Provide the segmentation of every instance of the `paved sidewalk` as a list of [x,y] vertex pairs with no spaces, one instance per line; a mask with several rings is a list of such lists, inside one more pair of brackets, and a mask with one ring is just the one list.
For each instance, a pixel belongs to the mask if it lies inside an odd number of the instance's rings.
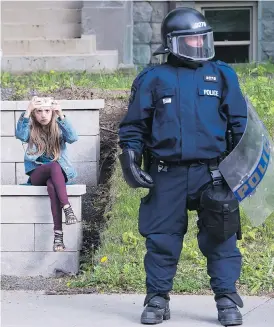
[[[99,295],[95,294],[85,295],[44,295],[39,293],[20,291],[2,291],[2,309],[1,311],[2,327],[117,327],[121,327],[140,326],[140,318],[144,297],[143,295]],[[171,327],[185,327],[221,326],[217,320],[215,303],[212,296],[203,296],[173,295],[171,298],[171,320],[165,322],[160,326]],[[274,327],[274,298],[262,297],[243,297],[245,306],[241,311],[244,316],[244,326],[249,327]]]

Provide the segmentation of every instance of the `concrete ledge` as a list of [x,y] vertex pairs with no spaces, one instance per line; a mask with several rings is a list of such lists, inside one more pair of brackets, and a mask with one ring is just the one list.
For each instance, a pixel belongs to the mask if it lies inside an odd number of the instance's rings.
[[71,274],[76,274],[79,269],[79,254],[82,247],[83,238],[82,227],[82,195],[86,193],[86,184],[78,184],[74,185],[67,185],[67,190],[69,201],[78,220],[78,223],[71,225],[64,225],[65,217],[62,209],[62,217],[64,236],[65,251],[60,253],[53,252],[53,233],[54,227],[49,198],[46,186],[18,185],[1,185],[1,192],[2,202],[1,211],[1,234],[2,238],[1,247],[1,264],[2,274],[20,276],[36,276],[41,275],[47,277],[54,276],[55,269],[59,269]]
[[[50,9],[54,8],[69,9],[80,9],[82,6],[82,1],[71,1],[73,0],[67,1],[62,1],[58,0],[60,1],[35,1],[35,8],[38,9]],[[26,9],[33,10],[34,5],[33,0],[31,1],[24,1],[21,0],[17,1],[2,1],[1,7],[2,11],[6,10],[15,9]]]
[[[63,110],[94,110],[103,109],[105,105],[105,100],[103,99],[95,99],[93,100],[59,100],[59,102]],[[1,101],[1,111],[9,111],[7,110],[16,111],[24,111],[26,110],[29,103],[29,101]]]
[[74,274],[78,273],[79,267],[79,258],[80,254],[79,251],[72,252],[67,251],[63,252],[1,252],[1,272],[3,275],[24,276],[39,276],[50,277],[55,275],[55,268],[69,273]]
[[[3,40],[20,40],[33,38],[42,39],[57,39],[72,38],[70,39],[76,38],[80,38],[81,34],[81,23],[70,23],[60,24],[53,22],[52,24],[46,25],[42,25],[22,24],[2,24],[2,35],[4,35]],[[37,6],[38,1],[34,4]]]
[[8,185],[12,184],[12,185],[16,184],[15,171],[15,163],[2,163],[1,161],[1,185]]
[[25,56],[44,55],[52,55],[56,53],[67,53],[79,55],[84,54],[94,54],[96,51],[96,43],[95,38],[83,39],[78,38],[58,39],[42,39],[32,38],[26,39],[26,37],[20,40],[16,39],[11,40],[5,39],[2,42],[2,50],[5,56],[14,55],[20,53]]
[[16,251],[35,251],[35,224],[5,224],[1,223],[1,251],[7,251],[11,252]]
[[[1,196],[48,196],[47,187],[45,186],[19,185],[1,185]],[[67,192],[69,196],[77,196],[82,195],[86,193],[86,185],[82,185],[77,184],[79,185],[67,185]]]
[[[37,223],[33,224],[26,223],[18,224],[8,224],[4,223],[6,224],[1,224],[1,234],[2,238],[1,245],[1,252],[53,252],[53,224],[41,224]],[[72,252],[76,251],[80,251],[82,247],[82,223],[76,223],[78,224],[68,225],[63,224],[64,242],[66,247],[66,251]]]
[[49,71],[53,70],[61,72],[76,71],[74,72],[85,71],[92,73],[111,73],[117,70],[118,64],[118,51],[114,50],[107,50],[103,51],[96,51],[95,53],[87,54],[74,54],[66,53],[54,54],[30,56],[14,55],[2,55],[2,72],[25,73],[30,73],[42,71]]
[[[52,252],[53,240],[53,224],[34,224],[34,231],[35,235],[34,244],[35,252]],[[82,248],[82,243],[83,239],[82,232],[82,223],[76,223],[78,224],[68,225],[63,224],[64,242],[66,247],[66,251],[69,252],[80,251]],[[15,227],[18,225],[12,225]]]
[[10,111],[1,111],[1,136],[15,136],[15,129],[14,116],[14,112]]
[[[53,221],[50,204],[50,200],[48,195],[36,195],[32,195],[16,196],[11,195],[7,196],[2,196],[1,217],[1,224],[52,224]],[[81,221],[82,209],[81,196],[69,196],[69,201],[78,220]],[[63,211],[62,214],[62,221],[65,222],[65,216]],[[32,188],[32,186],[24,186],[27,188]]]
[[32,24],[49,24],[53,21],[58,21],[61,23],[81,23],[81,9],[52,8],[48,9],[39,8],[30,10],[26,8],[22,8],[19,10],[9,9],[5,9],[2,13],[2,23],[15,23],[19,24],[32,22]]

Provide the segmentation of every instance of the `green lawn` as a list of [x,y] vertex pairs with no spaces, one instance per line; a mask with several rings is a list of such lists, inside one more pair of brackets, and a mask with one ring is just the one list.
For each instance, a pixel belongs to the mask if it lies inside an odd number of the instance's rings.
[[[126,73],[119,71],[113,74],[104,74],[106,73],[95,74],[84,72],[61,72],[52,71],[48,72],[41,72],[17,75],[12,74],[5,72],[1,74],[1,88],[14,88],[14,94],[12,100],[19,100],[31,96],[31,92],[34,90],[44,93],[51,93],[61,88],[82,87],[116,90],[125,90],[130,89],[132,83],[136,75],[132,72],[130,73]],[[269,64],[258,65],[257,68],[255,64],[243,65],[236,65],[235,68],[238,73],[242,76],[254,76],[258,74],[262,76],[266,74],[274,74],[274,64],[268,63]]]
[[14,94],[11,100],[20,100],[26,97],[30,98],[33,90],[43,93],[48,93],[49,95],[53,92],[60,89],[78,87],[76,88],[107,89],[126,90],[130,88],[135,75],[131,73],[128,74],[120,72],[116,72],[115,74],[94,74],[83,72],[76,73],[72,72],[58,72],[52,71],[48,72],[44,72],[16,75],[4,72],[1,76],[1,88],[14,88]]

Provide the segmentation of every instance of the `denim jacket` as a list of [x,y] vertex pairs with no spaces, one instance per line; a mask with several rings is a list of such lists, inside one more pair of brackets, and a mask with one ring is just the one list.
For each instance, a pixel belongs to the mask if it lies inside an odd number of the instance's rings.
[[[67,151],[66,142],[70,144],[78,140],[78,136],[70,123],[66,117],[62,121],[58,116],[57,121],[60,130],[61,142],[60,146],[61,150],[60,157],[57,161],[60,165],[64,172],[66,176],[68,181],[76,177],[77,175],[76,171],[69,160]],[[28,143],[30,135],[30,118],[24,117],[24,113],[22,113],[17,123],[16,132],[15,134],[17,139],[19,139],[23,142]],[[28,176],[31,171],[42,164],[36,161],[41,154],[30,154],[28,150],[29,150],[29,143],[26,151],[25,152],[24,160],[25,172]],[[36,147],[34,144],[30,151],[34,153],[36,152]]]

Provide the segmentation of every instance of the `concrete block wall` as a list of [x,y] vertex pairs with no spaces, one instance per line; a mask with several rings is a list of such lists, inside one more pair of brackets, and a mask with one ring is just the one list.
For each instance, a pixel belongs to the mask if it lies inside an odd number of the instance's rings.
[[[96,100],[61,100],[60,104],[63,109],[64,113],[72,123],[78,134],[79,140],[72,144],[67,144],[68,151],[71,159],[78,173],[78,177],[73,182],[77,184],[85,184],[90,187],[97,184],[100,147],[99,122],[99,110],[104,107],[104,99],[98,99]],[[24,152],[27,145],[15,138],[15,130],[17,122],[21,113],[26,110],[29,101],[1,101],[1,184],[10,185],[25,183],[28,178],[25,174],[24,167]]]
[[67,249],[63,252],[53,252],[53,225],[49,199],[46,186],[2,185],[1,190],[1,271],[2,275],[30,276],[36,276],[40,275],[46,277],[55,276],[56,269],[71,274],[78,274],[79,266],[79,256],[82,245],[82,238],[81,199],[82,195],[86,193],[86,185],[68,185],[67,190],[70,202],[79,221],[77,224],[69,225],[64,224],[65,219],[63,214],[63,220],[64,242]]
[[263,61],[272,60],[274,59],[274,4],[274,0],[270,1],[259,1],[258,4],[259,13],[258,26],[259,31],[258,35],[259,43],[259,59]]
[[133,12],[133,20],[134,24],[133,35],[133,60],[134,64],[138,65],[145,66],[150,63],[157,63],[161,60],[161,56],[151,56],[161,44],[161,24],[164,18],[169,11],[179,6],[192,7],[194,6],[194,1],[162,1],[134,1]]
[[[1,108],[1,244],[1,272],[6,275],[27,276],[34,276],[41,275],[46,277],[53,276],[57,269],[72,274],[77,274],[79,267],[79,256],[82,244],[82,197],[86,192],[86,186],[97,185],[100,150],[99,115],[99,110],[104,108],[104,99],[96,100],[61,100],[60,104],[64,112],[75,128],[79,137],[78,141],[72,144],[67,144],[69,155],[78,173],[78,177],[72,181],[75,185],[67,185],[67,190],[70,202],[79,221],[77,224],[67,226],[63,223],[64,240],[66,251],[59,253],[53,252],[53,220],[46,186],[38,186],[18,185],[26,182],[29,177],[25,175],[24,164],[24,150],[28,145],[22,145],[21,141],[15,138],[15,130],[20,114],[26,110],[29,101],[1,101]],[[63,213],[63,222],[65,218]]]
[[[133,61],[135,65],[145,66],[150,63],[158,63],[162,56],[152,57],[152,53],[157,49],[161,42],[161,23],[166,14],[171,10],[177,7],[182,6],[193,8],[199,7],[201,4],[205,5],[207,1],[134,1],[133,12],[133,21],[134,25],[133,32]],[[258,62],[262,61],[273,60],[274,56],[274,0],[256,0],[252,3],[257,3],[258,9],[258,14],[255,18],[255,24],[258,24],[258,40],[256,40],[256,48],[258,48]],[[212,4],[215,3],[217,8],[223,1],[208,1]],[[233,6],[233,1],[229,1],[232,8]]]
[[146,65],[151,62],[157,62],[158,58],[152,58],[152,54],[159,46],[161,42],[161,23],[163,19],[167,13],[169,9],[168,1],[134,1],[133,12],[134,27],[133,32],[133,60],[134,64],[141,65]]

